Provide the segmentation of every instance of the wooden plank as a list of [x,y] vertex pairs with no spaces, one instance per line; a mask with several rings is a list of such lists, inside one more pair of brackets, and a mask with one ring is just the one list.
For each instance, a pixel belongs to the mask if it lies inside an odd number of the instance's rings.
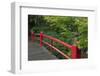
[[31,41],[29,41],[28,44],[28,59],[29,61],[34,60],[53,60],[58,58],[55,56],[44,47],[40,47],[38,43],[34,42],[34,43]]

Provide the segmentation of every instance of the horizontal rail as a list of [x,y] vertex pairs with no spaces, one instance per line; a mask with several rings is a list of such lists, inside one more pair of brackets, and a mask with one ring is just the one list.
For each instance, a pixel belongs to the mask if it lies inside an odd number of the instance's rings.
[[56,38],[43,34],[43,37],[50,39],[56,42],[60,43],[69,48],[73,47],[71,46],[73,45],[70,45]]
[[58,49],[47,42],[43,42],[45,41],[42,42],[52,48],[58,52],[67,59],[70,59],[70,57],[65,54]]

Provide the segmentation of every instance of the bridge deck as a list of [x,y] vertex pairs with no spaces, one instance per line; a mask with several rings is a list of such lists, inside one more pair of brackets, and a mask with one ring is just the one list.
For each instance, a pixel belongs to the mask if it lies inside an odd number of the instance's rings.
[[31,60],[50,60],[57,59],[57,57],[52,54],[51,55],[51,51],[50,53],[45,47],[40,47],[38,43],[34,42],[34,43],[31,41],[29,41],[28,44],[28,58],[29,62]]

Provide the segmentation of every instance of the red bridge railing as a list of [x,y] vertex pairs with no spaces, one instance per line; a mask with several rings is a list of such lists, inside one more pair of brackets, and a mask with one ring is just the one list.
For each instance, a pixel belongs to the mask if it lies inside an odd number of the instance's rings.
[[[71,59],[76,59],[80,58],[80,54],[81,56],[79,48],[77,46],[71,45],[58,39],[51,36],[49,36],[45,34],[44,35],[41,31],[40,34],[36,35],[35,35],[33,31],[31,34],[32,41],[34,41],[34,37],[37,36],[41,38],[39,38],[40,40],[40,46],[41,48],[44,44],[48,46],[58,52],[64,57],[67,59],[73,58]],[[71,56],[68,56],[68,55],[64,53],[60,50],[54,46],[53,45],[52,43],[55,42],[56,42],[61,44],[67,48],[71,49]],[[51,44],[47,42],[44,41],[45,37],[46,38],[52,41],[51,43]]]

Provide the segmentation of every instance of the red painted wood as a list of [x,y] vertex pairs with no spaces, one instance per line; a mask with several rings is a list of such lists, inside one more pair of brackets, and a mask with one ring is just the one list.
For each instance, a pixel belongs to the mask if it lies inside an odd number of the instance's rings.
[[52,48],[58,52],[64,57],[67,59],[71,59],[70,58],[69,56],[65,54],[61,51],[47,42],[43,42],[45,41],[42,42]]
[[78,47],[74,46],[72,46],[71,50],[72,48],[72,57],[73,59],[77,59],[81,57],[81,53]]
[[67,47],[70,48],[73,46],[71,45],[70,45],[56,38],[43,34],[43,37],[46,38],[50,39],[61,44],[62,44]]
[[81,58],[81,52],[79,48],[77,47],[76,46],[77,52],[77,58]]
[[44,46],[43,45],[42,40],[43,42],[43,34],[44,33],[40,32],[40,47]]

